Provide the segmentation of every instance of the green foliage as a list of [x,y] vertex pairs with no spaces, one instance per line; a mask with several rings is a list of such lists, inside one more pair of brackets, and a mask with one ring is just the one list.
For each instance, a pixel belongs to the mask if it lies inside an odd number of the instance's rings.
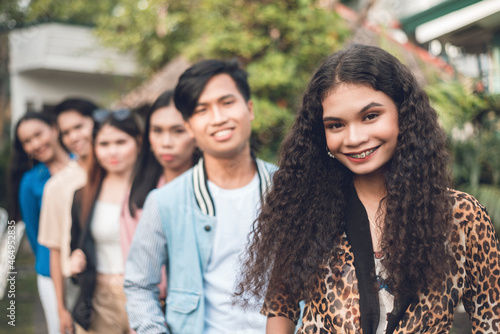
[[287,103],[287,107],[295,104],[314,70],[327,55],[340,48],[347,37],[348,31],[341,19],[334,13],[317,7],[314,1],[248,1],[206,0],[200,2],[199,18],[194,21],[204,23],[193,26],[193,32],[198,37],[195,42],[185,47],[185,54],[192,60],[203,58],[226,58],[237,57],[244,64],[248,64],[247,69],[249,73],[251,86],[256,96],[275,102],[279,101]]
[[272,162],[277,163],[276,153],[283,138],[283,135],[287,133],[293,120],[293,114],[287,109],[278,105],[265,98],[253,98],[254,106],[255,118],[252,124],[253,131],[252,136],[252,145],[262,159]]
[[59,21],[70,22],[78,24],[93,25],[99,17],[105,16],[109,16],[116,1],[112,0],[102,0],[90,2],[83,0],[74,0],[70,1],[58,0],[31,0],[27,13],[27,21],[32,22]]
[[179,53],[192,61],[208,58],[237,58],[246,67],[256,106],[256,118],[253,128],[259,155],[274,160],[274,155],[287,127],[293,118],[293,111],[297,106],[298,99],[315,69],[327,55],[340,48],[348,36],[348,29],[336,13],[319,8],[314,1],[290,1],[209,0],[166,2],[158,0],[138,1],[120,0],[114,8],[112,16],[101,16],[96,20],[98,37],[108,45],[124,50],[135,50],[146,73],[152,73]]
[[293,119],[293,110],[297,108],[298,101],[311,75],[324,58],[341,47],[348,36],[348,30],[343,21],[334,13],[317,7],[315,1],[287,1],[208,0],[200,2],[200,10],[195,12],[195,22],[203,24],[193,24],[193,34],[198,37],[184,48],[184,54],[193,61],[203,58],[229,58],[236,57],[246,66],[255,101],[256,117],[253,127],[257,139],[259,155],[272,161],[285,133]]
[[427,87],[426,90],[433,106],[438,113],[443,126],[449,134],[453,128],[462,126],[467,122],[473,120],[480,112],[488,107],[488,101],[480,96],[467,91],[463,84],[458,81],[446,82],[441,81]]
[[26,18],[25,11],[19,4],[19,0],[4,0],[0,2],[0,27],[12,29],[13,28],[20,23],[24,22]]
[[428,87],[427,91],[434,106],[438,112],[444,127],[448,134],[450,147],[453,158],[453,173],[456,187],[473,195],[488,209],[496,230],[500,233],[500,100],[498,96],[468,92],[462,84],[458,82],[446,83],[442,82]]
[[189,1],[173,1],[169,3],[158,0],[141,1],[121,0],[114,6],[111,14],[99,16],[96,22],[96,34],[104,43],[124,51],[134,51],[146,74],[151,74],[177,55],[181,54],[184,46],[193,39],[192,28],[194,16],[191,14],[192,6]]
[[500,117],[493,111],[488,111],[480,114],[477,119],[472,122],[468,122],[461,128],[457,127],[453,129],[450,140],[452,151],[454,158],[454,169],[455,179],[459,184],[464,183],[470,184],[472,187],[476,187],[481,183],[491,184],[496,186],[500,186],[500,152],[498,148],[500,147],[500,132],[498,128],[500,121]]
[[147,76],[148,76],[179,54],[194,62],[206,58],[237,58],[247,69],[256,109],[256,118],[253,128],[259,155],[273,160],[278,146],[293,117],[293,112],[300,96],[315,69],[326,56],[340,48],[350,33],[343,20],[334,12],[320,8],[316,0],[285,0],[277,1],[259,0],[194,0],[176,1],[154,0],[106,0],[95,2],[76,0],[62,4],[62,0],[32,0],[29,13],[31,20],[55,19],[95,25],[97,36],[107,45],[126,51],[134,51]]

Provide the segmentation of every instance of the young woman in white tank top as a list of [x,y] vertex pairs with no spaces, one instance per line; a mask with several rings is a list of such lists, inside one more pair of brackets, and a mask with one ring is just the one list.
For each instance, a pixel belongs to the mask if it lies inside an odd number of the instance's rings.
[[77,332],[98,333],[128,333],[129,329],[125,306],[125,297],[123,289],[124,260],[122,256],[120,237],[121,222],[120,211],[125,197],[129,190],[134,166],[140,148],[141,132],[130,111],[122,110],[112,112],[105,110],[96,110],[94,114],[95,125],[94,130],[94,152],[89,172],[87,185],[76,192],[72,212],[73,218],[71,248],[71,269],[81,287],[81,294],[73,313],[77,325]]

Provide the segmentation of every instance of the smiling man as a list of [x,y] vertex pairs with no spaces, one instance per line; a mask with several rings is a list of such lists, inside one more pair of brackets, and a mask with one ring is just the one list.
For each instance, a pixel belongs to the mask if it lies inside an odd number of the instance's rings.
[[[263,196],[270,184],[271,176],[276,167],[252,157],[249,141],[254,113],[246,74],[235,61],[206,60],[193,65],[181,76],[175,91],[174,101],[177,108],[184,116],[187,130],[192,134],[203,154],[197,165],[164,187],[151,192],[146,201],[143,213],[134,238],[126,266],[125,287],[130,325],[140,333],[264,333],[266,319],[256,310],[246,310],[232,305],[232,297],[240,267],[241,256],[245,249],[253,222],[257,216]],[[166,265],[168,281],[166,308],[166,315],[161,312],[157,286],[160,282],[162,265]]]

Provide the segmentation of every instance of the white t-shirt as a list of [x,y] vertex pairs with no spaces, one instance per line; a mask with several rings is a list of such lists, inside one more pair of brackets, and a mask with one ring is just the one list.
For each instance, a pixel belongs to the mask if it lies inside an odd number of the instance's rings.
[[386,286],[384,281],[387,277],[384,269],[381,263],[382,258],[378,257],[374,254],[375,266],[376,274],[379,285],[379,292],[378,292],[380,312],[379,324],[377,329],[376,334],[382,334],[386,333],[386,331],[388,320],[388,314],[393,311],[394,303],[394,297],[388,290]]
[[222,189],[209,181],[208,186],[215,205],[217,224],[215,231],[213,248],[204,277],[205,305],[205,323],[204,334],[213,334],[228,333],[235,334],[258,334],[265,333],[266,317],[260,314],[259,309],[244,309],[232,305],[232,298],[240,271],[242,262],[241,257],[245,252],[253,222],[256,218],[260,209],[260,186],[257,173],[248,185],[238,189]]
[[120,205],[108,203],[100,201],[96,201],[91,223],[91,233],[95,243],[97,263],[96,269],[98,273],[107,274],[124,274],[124,269],[123,258],[120,241]]

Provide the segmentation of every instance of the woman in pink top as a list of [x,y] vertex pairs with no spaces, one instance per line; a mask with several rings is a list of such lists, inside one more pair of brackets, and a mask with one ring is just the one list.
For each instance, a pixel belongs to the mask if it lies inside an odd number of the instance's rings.
[[[153,104],[146,116],[145,129],[142,142],[141,152],[135,167],[135,176],[131,188],[130,195],[122,211],[122,219],[126,223],[122,225],[121,234],[122,249],[124,253],[124,259],[127,258],[134,233],[140,218],[146,197],[151,190],[160,187],[169,182],[193,166],[197,161],[200,155],[194,139],[186,131],[181,113],[176,109],[173,103],[173,90],[168,90],[161,94]],[[164,269],[160,287],[160,299],[164,300],[166,296],[166,274]]]

